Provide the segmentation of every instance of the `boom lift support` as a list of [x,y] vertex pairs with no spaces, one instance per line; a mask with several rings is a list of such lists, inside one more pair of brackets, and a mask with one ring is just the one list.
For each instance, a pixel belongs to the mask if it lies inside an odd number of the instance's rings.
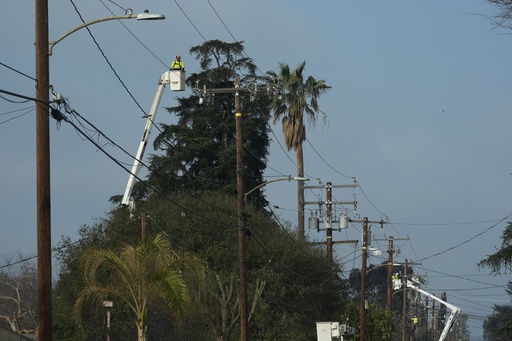
[[460,312],[460,308],[457,307],[437,297],[436,296],[425,291],[416,286],[416,282],[414,282],[410,279],[405,278],[401,279],[397,278],[393,278],[393,284],[394,290],[400,289],[403,285],[405,280],[406,287],[414,290],[444,305],[451,310],[450,316],[447,320],[444,328],[442,332],[438,341],[443,341],[446,337],[453,324],[455,319]]
[[131,196],[134,184],[141,167],[141,162],[155,119],[166,84],[170,84],[170,91],[185,91],[185,82],[186,74],[184,70],[171,70],[166,72],[161,75],[151,109],[147,119],[146,125],[144,129],[137,153],[131,170],[126,188],[121,202],[123,206],[127,206],[132,213],[135,208],[134,200]]

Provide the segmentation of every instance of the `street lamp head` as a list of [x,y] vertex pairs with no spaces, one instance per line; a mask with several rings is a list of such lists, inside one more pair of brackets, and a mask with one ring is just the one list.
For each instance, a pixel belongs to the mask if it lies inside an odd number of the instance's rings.
[[300,181],[308,181],[311,179],[304,177],[294,177],[289,180]]
[[165,16],[161,14],[157,14],[149,13],[148,9],[143,12],[145,13],[137,14],[137,20],[164,20],[165,18]]

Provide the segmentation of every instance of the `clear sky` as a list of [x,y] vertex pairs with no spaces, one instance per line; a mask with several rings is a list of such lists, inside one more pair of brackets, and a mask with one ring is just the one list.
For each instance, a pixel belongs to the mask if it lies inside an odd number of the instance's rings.
[[[217,0],[191,1],[75,0],[49,2],[51,41],[82,23],[73,3],[85,21],[121,14],[130,7],[136,14],[146,9],[166,15],[166,21],[140,22],[133,20],[95,24],[89,28],[112,67],[110,67],[86,30],[76,32],[55,46],[50,62],[51,85],[79,112],[123,148],[135,155],[145,122],[141,108],[148,113],[160,78],[176,54],[181,54],[189,72],[200,70],[187,51],[205,40],[244,41],[247,54],[253,59],[262,73],[277,68],[280,61],[295,66],[306,59],[306,74],[324,80],[333,88],[320,99],[321,109],[328,115],[328,125],[318,124],[308,130],[308,141],[304,144],[306,175],[312,179],[307,185],[351,183],[354,176],[361,186],[356,189],[333,189],[334,201],[358,200],[357,212],[351,206],[351,217],[378,220],[387,216],[393,224],[372,227],[374,245],[386,255],[387,237],[402,239],[395,242],[396,260],[420,262],[415,272],[427,275],[428,290],[436,294],[446,291],[448,299],[469,315],[473,340],[481,336],[482,319],[491,312],[491,305],[509,303],[504,287],[510,275],[489,276],[489,270],[478,270],[476,264],[501,245],[500,236],[512,211],[512,161],[510,157],[512,113],[512,99],[510,95],[512,36],[505,31],[493,30],[487,18],[495,11],[482,0],[382,1],[236,1]],[[62,235],[76,240],[79,226],[91,223],[111,209],[108,198],[123,192],[129,175],[66,124],[59,126],[51,120],[52,244],[56,246]],[[0,100],[0,140],[2,160],[0,171],[1,254],[21,252],[31,255],[36,253],[35,160],[35,124],[33,104],[3,94]],[[30,96],[35,95],[34,1],[3,1],[0,25],[0,89]],[[280,126],[274,126],[266,179],[296,174],[293,152],[285,153]],[[279,182],[267,186],[266,193],[277,214],[296,225],[296,183]],[[345,244],[336,247],[336,256],[344,262],[345,271],[361,266],[358,248]],[[191,88],[182,93],[165,92],[156,122],[176,122],[162,107],[176,105],[175,96],[190,95]],[[334,240],[360,239],[361,224],[353,224],[346,232],[334,232]],[[129,167],[133,160],[103,139],[96,137],[106,150]],[[325,190],[306,191],[306,201],[325,200]],[[325,240],[325,234],[309,231],[310,238]],[[379,264],[383,259],[371,256],[370,263]],[[317,206],[307,205],[308,212]]]

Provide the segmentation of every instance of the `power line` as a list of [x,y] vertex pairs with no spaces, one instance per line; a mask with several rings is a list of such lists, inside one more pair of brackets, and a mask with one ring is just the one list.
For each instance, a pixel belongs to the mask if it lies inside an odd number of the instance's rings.
[[0,93],[4,93],[8,95],[16,97],[25,99],[31,101],[42,103],[46,105],[49,105],[49,103],[44,101],[39,100],[35,98],[27,96],[12,92],[6,90],[0,89]]
[[[109,158],[128,173],[132,175],[145,186],[161,196],[161,197],[175,205],[192,214],[202,218],[205,220],[229,226],[234,224],[226,222],[221,221],[207,217],[198,213],[194,210],[187,207],[171,199],[160,191],[141,179],[141,178],[134,174],[119,161],[107,152],[105,150],[98,142],[94,141],[92,137],[81,129],[71,120],[59,112],[58,113],[54,113],[57,120],[63,120],[75,128],[75,130],[79,133],[106,155]],[[93,127],[99,133],[103,136],[110,142],[114,145],[119,148],[127,154],[131,155],[123,149],[116,143],[99,130],[93,125],[74,110],[68,108],[73,114],[80,117]],[[227,211],[225,212],[232,213]],[[146,166],[148,169],[150,168]],[[134,158],[133,156],[130,157]],[[211,205],[210,203],[207,204]]]
[[0,61],[0,65],[1,65],[13,71],[30,79],[34,81],[38,81],[33,77],[28,75],[27,74],[20,71],[1,62]]
[[490,283],[482,281],[471,279],[466,278],[462,276],[453,274],[449,274],[442,272],[430,269],[423,268],[423,270],[430,272],[431,272],[444,275],[449,277],[456,278],[471,282],[482,284],[496,288],[507,288],[507,285],[497,285]]
[[353,176],[349,176],[340,172],[337,170],[323,158],[320,154],[313,146],[309,140],[310,139],[306,139],[306,140],[310,146],[317,155],[327,166],[340,175],[347,178],[354,178]]
[[465,244],[473,240],[487,232],[497,226],[502,222],[509,218],[512,214],[512,212],[506,216],[501,219],[497,222],[489,227],[483,231],[466,240],[447,249],[443,251],[441,251],[430,256],[419,259],[417,261],[421,261],[432,258],[437,256],[448,252]]
[[4,124],[8,122],[16,119],[26,115],[34,111],[35,109],[35,107],[29,107],[31,108],[26,108],[13,111],[6,113],[0,114],[0,115],[4,115],[19,111],[26,110],[24,113],[17,115],[13,117],[0,122],[0,125]]
[[183,14],[191,24],[196,30],[206,43],[207,40],[197,27],[192,21],[182,8],[178,3],[177,0],[174,0],[175,4],[176,4]]
[[[99,44],[89,28],[90,27],[85,27],[87,30],[90,36],[98,49],[106,62],[120,83],[129,95],[145,116],[148,116],[142,107],[135,98],[134,96],[123,81],[109,60],[104,52],[99,45]],[[70,0],[81,21],[85,24],[85,22],[81,14],[78,10],[78,9],[73,0]]]
[[[119,22],[130,34],[135,39],[153,56],[162,64],[165,66],[169,66],[166,64],[148,47],[131,31],[123,21],[119,20]],[[100,1],[107,10],[114,16],[114,12],[110,10],[106,4],[101,0]],[[111,0],[107,0],[122,9],[123,9],[125,12],[129,10],[123,8],[119,5]]]

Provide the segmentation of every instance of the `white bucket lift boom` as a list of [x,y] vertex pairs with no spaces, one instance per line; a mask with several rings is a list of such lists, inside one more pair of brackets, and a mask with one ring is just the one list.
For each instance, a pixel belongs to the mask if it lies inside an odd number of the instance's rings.
[[146,125],[144,129],[137,153],[131,170],[126,188],[121,202],[123,206],[127,206],[132,213],[135,207],[134,199],[131,196],[134,184],[140,170],[142,160],[145,150],[154,122],[166,84],[170,84],[170,91],[185,91],[185,84],[186,74],[184,70],[171,70],[166,72],[161,75],[151,109],[147,119]]
[[394,290],[400,289],[403,285],[403,281],[406,281],[407,288],[410,288],[442,304],[451,310],[450,316],[447,320],[439,339],[439,341],[443,341],[446,337],[453,324],[455,319],[460,312],[460,308],[457,307],[419,288],[410,279],[404,278],[403,280],[398,278],[393,278],[393,286]]

